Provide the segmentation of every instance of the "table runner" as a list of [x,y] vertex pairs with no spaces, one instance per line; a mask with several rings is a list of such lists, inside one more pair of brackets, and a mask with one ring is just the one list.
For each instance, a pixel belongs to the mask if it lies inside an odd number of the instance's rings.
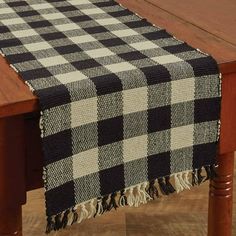
[[[46,211],[48,223],[46,233],[63,228],[74,223],[103,213],[119,206],[137,206],[159,196],[181,191],[215,176],[216,157],[219,134],[220,96],[220,77],[217,64],[212,57],[175,38],[164,30],[150,23],[111,0],[30,0],[26,1],[12,0],[0,0],[0,45],[1,53],[15,70],[39,98],[41,114],[40,122],[44,160],[43,176],[45,189]],[[204,168],[206,177],[201,172]]]

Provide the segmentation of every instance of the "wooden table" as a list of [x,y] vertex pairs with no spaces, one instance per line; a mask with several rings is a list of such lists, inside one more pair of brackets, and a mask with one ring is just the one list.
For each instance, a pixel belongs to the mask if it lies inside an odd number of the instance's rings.
[[[219,1],[213,0],[184,0],[180,1],[172,0],[119,0],[120,3],[148,19],[149,21],[166,29],[178,38],[185,41],[191,45],[204,51],[210,54],[217,60],[220,70],[223,75],[222,90],[222,101],[220,146],[218,158],[219,166],[218,171],[219,177],[210,183],[208,236],[231,236],[232,208],[232,194],[233,166],[234,162],[233,153],[236,149],[236,26],[236,5],[235,0],[223,0]],[[0,56],[0,235],[22,235],[22,225],[21,206],[26,203],[26,191],[42,187],[42,157],[38,123],[38,99],[29,90],[14,71],[9,66],[4,59]]]

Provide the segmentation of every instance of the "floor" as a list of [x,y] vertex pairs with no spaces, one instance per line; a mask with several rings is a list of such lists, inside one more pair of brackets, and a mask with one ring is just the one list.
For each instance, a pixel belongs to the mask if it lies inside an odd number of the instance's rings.
[[[64,230],[49,234],[52,236],[164,236],[207,236],[207,230],[208,183],[205,183],[198,187],[194,187],[191,191],[185,191],[179,194],[174,194],[168,197],[163,197],[157,200],[149,202],[149,203],[138,208],[131,208],[129,207],[121,208],[116,211],[112,211],[102,216],[95,219],[90,219],[85,221],[80,224],[74,225]],[[39,189],[28,193],[28,202],[23,209],[23,228],[24,236],[44,236],[45,224],[44,189]],[[236,236],[236,167],[235,165],[234,188],[234,206],[233,229],[233,235]]]

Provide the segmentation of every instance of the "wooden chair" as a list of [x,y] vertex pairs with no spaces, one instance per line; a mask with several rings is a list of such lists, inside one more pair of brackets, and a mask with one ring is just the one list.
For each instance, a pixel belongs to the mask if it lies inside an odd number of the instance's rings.
[[[222,89],[222,100],[220,145],[218,157],[219,166],[218,171],[218,178],[210,183],[209,203],[208,236],[230,236],[232,225],[232,197],[234,154],[236,147],[236,33],[235,28],[236,14],[236,7],[234,2],[223,0],[218,2],[214,0],[194,1],[184,1],[178,2],[178,7],[175,0],[119,0],[120,3],[148,19],[150,21],[164,28],[169,32],[193,46],[211,54],[217,60],[221,72],[223,76]],[[42,157],[40,139],[38,105],[38,100],[29,90],[14,71],[9,66],[4,59],[0,56],[0,236],[5,236],[22,235],[22,214],[21,209],[22,205],[26,203],[26,192],[36,188],[42,187]]]

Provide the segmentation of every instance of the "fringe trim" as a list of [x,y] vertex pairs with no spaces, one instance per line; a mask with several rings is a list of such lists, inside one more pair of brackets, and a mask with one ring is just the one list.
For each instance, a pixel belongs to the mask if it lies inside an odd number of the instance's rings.
[[[216,165],[210,165],[200,168],[189,171],[185,171],[173,174],[169,176],[162,177],[135,185],[127,188],[102,197],[96,198],[90,200],[77,205],[57,215],[53,216],[47,218],[47,222],[46,233],[50,233],[52,231],[57,231],[64,228],[68,225],[72,225],[75,223],[80,223],[84,220],[93,217],[101,216],[106,212],[119,207],[129,206],[133,207],[137,207],[150,201],[158,198],[163,195],[169,195],[175,192],[178,193],[186,189],[189,189],[195,185],[199,185],[209,179],[213,179],[217,176],[216,171]],[[203,170],[205,170],[206,176],[202,175]]]

